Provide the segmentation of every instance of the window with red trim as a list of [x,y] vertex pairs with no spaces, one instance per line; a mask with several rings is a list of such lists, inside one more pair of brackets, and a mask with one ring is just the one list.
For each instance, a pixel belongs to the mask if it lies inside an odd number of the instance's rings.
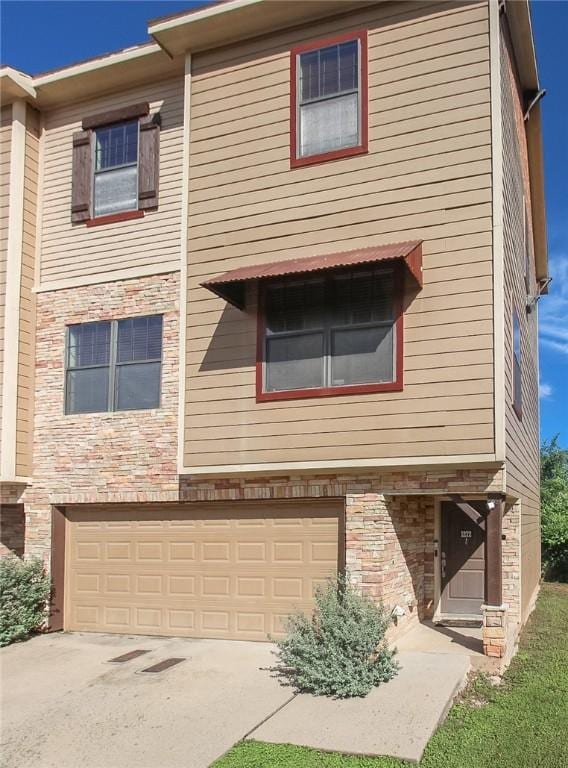
[[293,278],[261,284],[259,320],[259,357],[257,369],[257,395],[260,400],[266,400],[402,389],[402,343],[401,270],[395,267],[375,266],[355,269],[343,269],[322,275]]
[[366,152],[368,143],[367,70],[367,36],[365,31],[340,36],[293,48],[291,52],[291,163],[293,167],[345,157]]

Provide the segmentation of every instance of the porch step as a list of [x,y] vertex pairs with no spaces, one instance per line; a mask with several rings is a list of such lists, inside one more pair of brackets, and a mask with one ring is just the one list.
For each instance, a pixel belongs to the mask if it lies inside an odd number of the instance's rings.
[[436,618],[433,623],[440,626],[457,627],[469,627],[482,628],[482,617],[478,615],[461,615],[457,616],[449,615],[441,615]]

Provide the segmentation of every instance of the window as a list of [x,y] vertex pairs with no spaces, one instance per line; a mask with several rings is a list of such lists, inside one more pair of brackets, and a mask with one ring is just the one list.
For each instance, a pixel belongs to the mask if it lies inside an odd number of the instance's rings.
[[161,122],[160,112],[149,115],[149,102],[144,102],[84,118],[82,122],[82,130],[72,134],[72,161],[71,220],[73,224],[84,223],[87,227],[144,217],[145,211],[158,209],[160,128]]
[[269,284],[264,288],[262,298],[263,309],[259,336],[262,340],[259,399],[277,399],[290,396],[317,396],[351,392],[391,390],[402,388],[401,354],[402,334],[398,270],[378,268],[342,270],[328,276],[309,277]]
[[292,103],[291,126],[291,165],[296,166],[367,152],[367,40],[365,32],[340,37],[308,46],[302,46],[291,50]]
[[160,392],[162,341],[162,316],[157,315],[119,320],[71,325],[67,329],[65,413],[70,414],[155,408],[159,406]]
[[521,333],[519,316],[515,308],[513,312],[513,407],[519,418],[521,418],[522,412],[522,380],[521,357]]
[[138,206],[138,136],[139,128],[138,119],[106,127],[97,128],[94,132],[94,217],[104,216],[126,211],[136,210]]

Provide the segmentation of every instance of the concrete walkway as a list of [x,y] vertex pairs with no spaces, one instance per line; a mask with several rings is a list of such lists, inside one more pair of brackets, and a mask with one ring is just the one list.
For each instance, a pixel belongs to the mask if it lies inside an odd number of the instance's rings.
[[418,762],[431,736],[447,712],[456,693],[462,685],[470,667],[468,655],[410,652],[402,652],[397,656],[402,669],[393,680],[375,689],[363,699],[335,700],[303,694],[298,696],[250,734],[249,739],[278,743],[287,743],[330,751],[367,755],[387,755]]
[[452,627],[435,624],[431,621],[423,621],[413,626],[394,643],[400,651],[414,651],[459,654],[469,656],[472,660],[478,657],[483,657],[482,632],[481,627]]

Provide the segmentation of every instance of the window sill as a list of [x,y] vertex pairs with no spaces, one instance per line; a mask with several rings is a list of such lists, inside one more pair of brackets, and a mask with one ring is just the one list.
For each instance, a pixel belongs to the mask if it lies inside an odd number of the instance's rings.
[[143,218],[146,213],[142,210],[135,210],[131,211],[125,211],[120,213],[97,217],[85,221],[86,226],[90,227],[114,223],[136,219]]
[[364,145],[358,145],[360,146],[346,148],[310,156],[296,158],[292,156],[290,160],[290,168],[302,167],[326,162],[368,153],[368,147]]
[[63,416],[66,418],[74,417],[79,419],[85,417],[95,416],[99,418],[113,418],[121,416],[125,414],[142,413],[156,412],[161,410],[162,405],[140,408],[126,408],[113,410],[76,412],[64,412]]
[[343,386],[308,389],[289,390],[270,392],[257,392],[256,402],[267,402],[281,400],[301,399],[319,397],[326,397],[356,394],[369,394],[373,393],[403,391],[403,381],[396,381],[377,384],[349,385]]

